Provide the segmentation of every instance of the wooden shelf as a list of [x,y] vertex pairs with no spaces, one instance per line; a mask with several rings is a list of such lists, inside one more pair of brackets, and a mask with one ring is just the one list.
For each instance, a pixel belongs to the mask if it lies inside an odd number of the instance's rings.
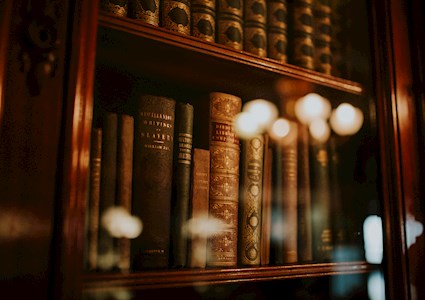
[[87,291],[98,291],[120,289],[142,289],[182,287],[188,286],[259,281],[263,281],[323,276],[366,273],[374,269],[374,266],[362,261],[358,262],[349,262],[327,263],[308,264],[264,267],[245,268],[223,269],[182,270],[150,271],[135,273],[97,273],[85,274],[83,277],[83,289]]
[[120,69],[169,80],[181,84],[190,82],[194,88],[202,88],[215,89],[234,93],[239,95],[264,96],[256,93],[264,93],[265,87],[275,88],[276,83],[282,80],[290,81],[294,83],[301,82],[310,84],[309,90],[316,90],[325,87],[355,95],[360,95],[364,94],[364,88],[359,83],[319,73],[267,58],[263,58],[249,53],[232,49],[217,43],[206,42],[194,37],[184,35],[128,18],[119,17],[102,12],[99,17],[97,61]]

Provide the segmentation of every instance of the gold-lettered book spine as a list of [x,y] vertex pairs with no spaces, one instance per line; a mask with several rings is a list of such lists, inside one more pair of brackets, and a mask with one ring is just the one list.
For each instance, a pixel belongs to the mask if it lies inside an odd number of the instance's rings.
[[207,260],[207,265],[211,267],[229,267],[237,265],[238,212],[240,144],[233,127],[233,120],[237,113],[241,111],[242,102],[240,98],[234,95],[218,92],[214,92],[210,94],[210,115],[209,126],[210,134],[209,138],[210,156],[210,190],[209,217],[218,224],[218,229],[214,231],[208,239]]
[[241,265],[250,265],[252,266],[260,264],[261,243],[262,221],[262,199],[263,177],[264,138],[261,134],[251,139],[242,141],[241,174],[240,203],[240,216],[239,223],[240,227],[239,234],[239,261]]

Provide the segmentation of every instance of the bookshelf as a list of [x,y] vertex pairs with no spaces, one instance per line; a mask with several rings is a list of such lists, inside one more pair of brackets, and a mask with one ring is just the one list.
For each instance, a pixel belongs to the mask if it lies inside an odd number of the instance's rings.
[[[36,8],[30,0],[0,2],[0,81],[0,219],[6,220],[1,235],[5,244],[0,253],[4,258],[4,266],[0,272],[2,294],[20,299],[96,299],[100,297],[126,297],[132,299],[169,296],[190,299],[270,299],[277,293],[283,293],[292,299],[362,299],[367,297],[369,276],[377,272],[384,275],[387,299],[421,299],[425,294],[421,281],[425,244],[424,235],[419,235],[411,246],[405,235],[412,220],[424,225],[422,173],[418,168],[423,150],[423,104],[415,100],[423,98],[421,55],[423,32],[420,28],[423,4],[418,0],[350,1],[361,16],[352,27],[369,34],[370,40],[353,29],[347,33],[354,51],[350,76],[340,77],[321,73],[178,33],[99,10],[99,1],[45,1]],[[258,98],[268,99],[283,109],[284,104],[312,91],[331,99],[333,108],[341,101],[353,102],[368,116],[361,136],[340,139],[341,159],[343,163],[339,186],[344,194],[342,203],[348,236],[339,257],[333,260],[250,267],[145,270],[141,271],[88,271],[85,266],[87,206],[89,180],[90,134],[103,110],[126,110],[134,104],[128,100],[135,82],[180,100],[192,99],[196,111],[206,113],[208,106],[204,96],[211,92],[220,91],[236,95],[246,101]],[[378,213],[382,216],[384,259],[382,264],[367,263],[364,254],[361,224],[366,215]],[[194,145],[207,145],[206,126],[199,121],[195,129]],[[347,282],[356,282],[357,286],[344,294],[338,287],[348,287]]]

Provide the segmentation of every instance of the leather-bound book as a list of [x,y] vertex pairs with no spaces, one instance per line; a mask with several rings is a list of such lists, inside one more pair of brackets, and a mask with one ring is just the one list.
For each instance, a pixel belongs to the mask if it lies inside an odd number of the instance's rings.
[[272,202],[271,231],[270,260],[272,264],[278,265],[283,264],[283,234],[284,230],[283,225],[283,211],[282,174],[282,150],[281,146],[275,143],[272,143],[273,158],[272,171]]
[[244,37],[243,26],[243,0],[218,0],[217,5],[217,15],[216,19],[217,23],[217,39],[218,43],[222,44],[234,49],[239,50],[243,50],[243,41]]
[[314,70],[314,54],[313,31],[313,11],[312,6],[313,0],[294,0],[292,4],[292,8],[291,12],[292,18],[291,24],[292,28],[291,33],[291,58],[290,62],[295,65],[308,69]]
[[312,225],[311,220],[312,216],[311,211],[311,197],[310,174],[309,151],[309,135],[308,126],[299,123],[298,130],[298,204],[298,257],[299,261],[304,262],[312,261],[313,257],[312,252]]
[[242,142],[240,181],[239,220],[239,252],[239,264],[252,266],[256,265],[260,265],[261,243],[262,221],[262,216],[261,212],[262,208],[263,172],[264,142],[264,138],[262,134],[257,136],[243,141]]
[[[100,184],[100,200],[99,205],[100,221],[106,210],[116,205],[116,176],[117,142],[117,114],[112,112],[105,112],[103,116],[102,141],[101,179]],[[98,259],[98,268],[103,269],[110,269],[114,267],[114,263],[108,259],[104,258],[110,257],[115,251],[114,239],[104,226],[100,226],[99,230]]]
[[209,217],[217,221],[218,229],[213,232],[208,240],[207,265],[213,267],[228,267],[237,265],[238,212],[239,188],[239,171],[240,145],[239,140],[234,131],[233,124],[233,119],[241,110],[242,103],[241,98],[230,94],[219,92],[214,92],[210,94],[210,114],[209,121],[210,138],[210,190]]
[[159,21],[160,17],[159,13],[160,9],[160,0],[129,0],[128,15],[130,17],[155,26],[159,26]]
[[161,11],[161,26],[164,28],[187,35],[190,35],[191,30],[190,21],[190,15],[191,17],[190,9],[191,5],[189,0],[162,0],[161,3],[162,4]]
[[262,57],[267,57],[267,45],[266,22],[267,13],[266,8],[266,0],[245,0],[244,3],[244,50]]
[[192,36],[199,38],[203,40],[211,42],[215,42],[216,8],[216,0],[191,0],[191,6]]
[[[132,208],[132,196],[133,162],[134,125],[134,117],[126,114],[120,114],[118,117],[118,134],[117,157],[117,205],[123,207],[130,215]],[[118,264],[118,268],[123,271],[128,271],[130,268],[130,240],[126,238],[120,238],[118,241],[118,253],[119,257]]]
[[190,222],[189,224],[190,228],[188,233],[189,237],[188,266],[191,268],[206,268],[207,248],[207,234],[206,227],[204,225],[208,220],[209,202],[210,154],[209,150],[197,148],[193,148],[193,164],[191,180]]
[[132,241],[132,255],[134,269],[168,268],[169,264],[171,196],[172,190],[173,151],[175,108],[175,100],[166,97],[151,95],[141,95],[137,100],[138,109],[135,118],[135,135],[134,144],[133,213],[142,219],[143,230],[140,236]]
[[331,203],[330,180],[329,157],[328,151],[326,143],[312,142],[310,146],[311,172],[311,180],[312,214],[313,259],[317,261],[328,261],[332,259],[333,247],[333,235],[331,225]]
[[94,128],[92,131],[91,140],[90,163],[89,186],[88,220],[88,236],[87,259],[87,266],[89,270],[96,270],[97,266],[98,237],[99,229],[99,212],[100,190],[101,159],[102,155],[102,128]]
[[272,196],[272,174],[273,154],[272,150],[269,146],[269,136],[265,135],[264,142],[263,175],[263,189],[261,219],[261,224],[262,229],[261,236],[260,259],[260,265],[270,265],[270,249],[271,227],[272,203],[271,204]]
[[176,107],[176,117],[174,155],[173,190],[172,202],[171,239],[171,265],[174,267],[185,267],[187,263],[187,234],[185,231],[189,216],[190,183],[191,177],[192,151],[193,129],[193,119],[194,113],[192,104],[186,103],[178,103]]
[[315,70],[325,74],[331,75],[332,64],[331,63],[332,58],[331,47],[331,8],[329,0],[315,0],[313,4],[314,28],[314,64]]
[[288,29],[287,18],[287,13],[288,13],[286,0],[267,0],[267,31],[268,57],[282,62],[287,62],[287,47],[288,43],[287,36]]
[[123,17],[127,16],[128,8],[128,0],[100,0],[99,5],[101,6],[99,6],[101,10],[107,12],[112,13],[119,16],[123,16]]

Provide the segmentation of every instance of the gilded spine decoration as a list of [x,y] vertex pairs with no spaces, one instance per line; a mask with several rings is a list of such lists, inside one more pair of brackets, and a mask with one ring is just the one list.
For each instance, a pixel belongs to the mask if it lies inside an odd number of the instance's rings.
[[312,4],[313,0],[294,0],[293,7],[293,34],[292,59],[294,64],[304,68],[314,70],[314,55],[313,32],[313,15]]
[[162,0],[162,12],[161,17],[162,27],[177,32],[187,35],[190,35],[190,28],[191,30],[190,21],[190,15],[191,17],[190,8],[190,1],[186,0]]
[[242,103],[240,98],[236,96],[224,93],[216,92],[210,94],[210,193],[209,216],[217,221],[219,228],[210,235],[208,242],[207,261],[207,265],[213,267],[218,267],[235,266],[237,262],[238,213],[239,179],[239,169],[240,147],[239,140],[235,134],[233,126],[233,119],[241,110]]
[[330,75],[331,73],[331,61],[332,57],[331,50],[331,7],[328,0],[315,0],[313,5],[314,25],[314,62],[315,70],[322,73]]
[[266,9],[266,0],[247,0],[243,2],[245,6],[244,9],[245,13],[244,18],[244,50],[262,57],[267,57],[267,46],[266,23],[266,18],[267,14]]
[[191,3],[192,29],[192,36],[199,38],[203,40],[211,42],[215,42],[215,29],[216,21],[215,23],[216,13],[216,0],[192,0]]
[[287,4],[285,0],[268,0],[267,3],[267,27],[268,49],[268,57],[283,62],[287,62],[287,43],[288,45],[287,36]]
[[128,16],[141,21],[155,26],[159,26],[159,8],[160,0],[129,0]]
[[99,4],[100,5],[100,9],[106,12],[109,12],[119,16],[123,16],[123,17],[127,16],[128,8],[128,0],[101,0]]
[[242,161],[241,180],[240,213],[240,221],[239,260],[242,265],[260,265],[262,221],[262,201],[263,177],[264,136],[260,135],[249,140],[242,141]]
[[243,5],[242,0],[218,0],[217,9],[217,33],[218,43],[222,44],[237,50],[243,50],[243,41],[244,37],[243,26]]

